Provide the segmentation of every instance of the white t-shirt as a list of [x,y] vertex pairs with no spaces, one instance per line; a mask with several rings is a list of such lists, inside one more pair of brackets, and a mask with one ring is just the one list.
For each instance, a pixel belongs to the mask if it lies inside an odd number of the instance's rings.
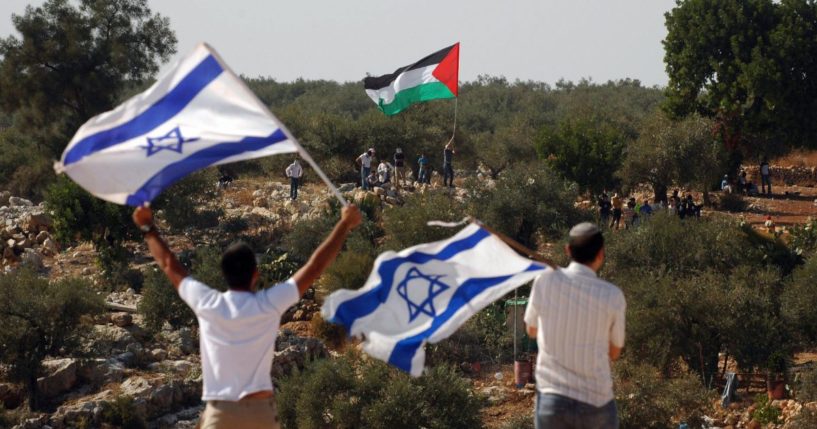
[[358,160],[360,160],[361,166],[364,168],[370,168],[372,159],[368,154],[369,153],[364,153],[358,157]]
[[196,314],[200,329],[200,347],[203,377],[203,401],[215,400],[236,401],[250,393],[273,389],[270,375],[276,339],[282,314],[300,299],[299,291],[293,279],[257,293],[235,291],[219,292],[188,276],[179,285],[179,294]]
[[623,293],[615,285],[598,278],[591,268],[573,261],[567,268],[547,271],[535,280],[525,315],[526,326],[536,326],[538,351],[536,370],[536,387],[541,393],[562,395],[598,407],[602,406],[614,399],[609,357],[609,344],[623,348],[625,337],[625,315],[626,303]]

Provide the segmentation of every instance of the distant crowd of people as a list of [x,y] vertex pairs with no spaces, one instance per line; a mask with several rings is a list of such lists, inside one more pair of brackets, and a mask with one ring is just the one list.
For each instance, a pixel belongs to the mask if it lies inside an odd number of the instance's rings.
[[742,194],[751,196],[762,195],[772,195],[772,188],[770,174],[770,167],[767,158],[763,158],[759,166],[759,170],[761,185],[760,190],[755,183],[747,179],[747,173],[745,169],[741,169],[736,181],[732,182],[729,178],[728,174],[724,175],[720,187],[723,192],[728,193],[736,192]]
[[[383,158],[376,169],[372,171],[372,166],[375,161],[376,153],[375,148],[371,148],[356,158],[355,163],[360,172],[360,186],[365,190],[369,190],[377,186],[381,186],[388,183],[392,183],[399,189],[401,184],[408,179],[406,172],[406,157],[401,148],[397,148],[393,156],[393,164]],[[456,152],[452,142],[448,142],[443,149],[443,186],[454,187],[454,180],[453,157]],[[416,161],[417,169],[416,179],[419,184],[430,184],[433,169],[427,156],[422,151]]]
[[638,225],[641,220],[648,217],[654,213],[665,210],[678,216],[682,219],[689,217],[700,217],[703,205],[695,203],[692,195],[688,193],[685,197],[681,197],[678,190],[674,190],[672,195],[667,200],[667,204],[660,200],[655,200],[652,205],[647,198],[640,202],[633,196],[626,199],[615,192],[610,198],[605,190],[596,201],[601,225],[607,225],[612,229],[618,229]]

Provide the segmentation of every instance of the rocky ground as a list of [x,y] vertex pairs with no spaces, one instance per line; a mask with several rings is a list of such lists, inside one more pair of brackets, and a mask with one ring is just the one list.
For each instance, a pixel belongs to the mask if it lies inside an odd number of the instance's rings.
[[[196,342],[197,333],[190,329],[172,330],[168,324],[157,336],[147,335],[140,316],[134,312],[142,297],[130,288],[105,295],[109,311],[95,322],[93,348],[101,358],[68,358],[48,360],[45,364],[47,375],[38,380],[39,387],[53,408],[53,412],[30,416],[19,428],[41,428],[96,427],[104,405],[124,396],[132,396],[136,409],[156,428],[193,428],[200,412],[201,374]],[[90,244],[62,248],[52,236],[53,223],[44,206],[0,192],[0,267],[6,271],[25,261],[54,277],[81,276],[100,282],[101,274],[95,263],[95,252]],[[240,180],[209,204],[223,208],[227,219],[238,217],[246,221],[253,233],[261,234],[321,215],[331,196],[322,185],[309,185],[303,188],[298,201],[289,201],[289,184],[257,180]],[[469,373],[475,391],[487,398],[482,417],[489,428],[499,428],[518,416],[531,415],[535,393],[532,383],[518,390],[514,385],[513,366],[483,366],[482,371]],[[273,376],[280,377],[312,358],[336,353],[312,335],[309,322],[320,306],[310,294],[285,315],[276,347]],[[779,225],[799,224],[817,213],[817,190],[812,183],[790,183],[776,188],[774,197],[750,197],[748,211],[734,216],[742,216],[750,223],[759,227],[770,213]],[[407,187],[400,191],[387,187],[365,193],[348,183],[340,188],[354,202],[399,206],[408,192],[452,192],[456,198],[464,198],[463,190],[447,191],[437,187]],[[712,407],[710,426],[729,428],[759,427],[751,422],[751,398],[725,409]],[[167,239],[176,251],[219,242],[216,238],[205,235],[178,234]],[[20,386],[0,382],[0,402],[9,410],[24,402]],[[142,243],[127,243],[136,268],[152,263]],[[805,407],[817,408],[817,404],[801,404],[791,400],[774,402],[788,419]]]

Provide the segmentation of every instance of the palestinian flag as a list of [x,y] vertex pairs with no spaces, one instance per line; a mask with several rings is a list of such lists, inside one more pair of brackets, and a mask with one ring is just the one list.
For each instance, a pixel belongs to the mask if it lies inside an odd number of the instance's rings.
[[412,104],[437,99],[457,98],[458,91],[459,42],[451,46],[434,53],[410,65],[400,68],[393,73],[377,77],[365,77],[364,82],[365,91],[386,115],[393,115],[400,112]]

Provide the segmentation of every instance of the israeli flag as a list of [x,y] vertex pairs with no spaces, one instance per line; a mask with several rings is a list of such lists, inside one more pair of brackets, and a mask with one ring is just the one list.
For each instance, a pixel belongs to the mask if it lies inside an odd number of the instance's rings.
[[113,110],[92,118],[79,129],[54,167],[57,173],[65,173],[81,186],[97,197],[116,203],[137,206],[152,200],[166,188],[191,173],[209,166],[297,151],[300,147],[265,106],[229,68],[214,50],[205,44],[201,44],[189,55],[183,59],[146,91],[135,96]]
[[326,299],[322,309],[324,319],[344,326],[350,335],[364,337],[363,347],[368,354],[391,364],[415,376],[421,375],[424,367],[426,342],[435,343],[447,338],[475,313],[543,272],[548,267],[520,256],[498,238],[476,224],[471,224],[449,239],[433,243],[417,245],[399,252],[385,252],[379,256],[365,285],[359,290],[340,290],[333,293]]

